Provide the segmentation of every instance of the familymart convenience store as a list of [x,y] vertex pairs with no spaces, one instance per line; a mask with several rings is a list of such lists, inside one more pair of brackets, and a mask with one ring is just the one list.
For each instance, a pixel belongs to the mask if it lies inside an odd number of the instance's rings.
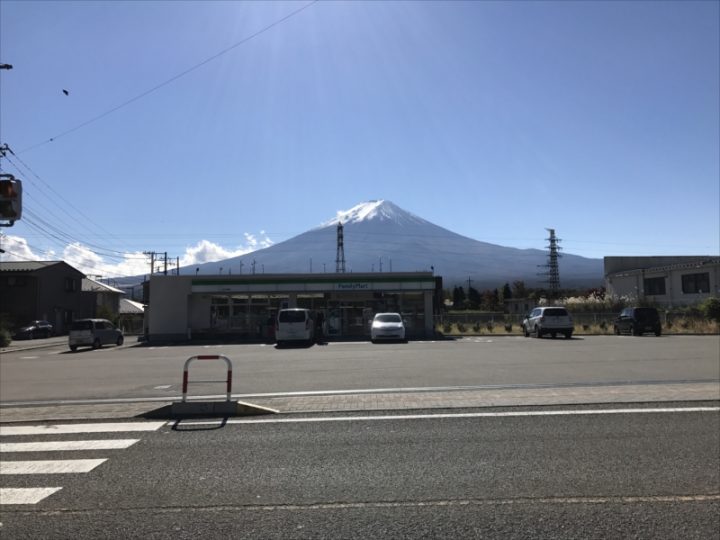
[[326,274],[278,274],[195,276],[176,276],[152,275],[149,284],[149,305],[145,313],[145,331],[149,341],[185,340],[191,337],[219,337],[244,339],[273,339],[274,319],[279,309],[290,307],[307,308],[322,316],[327,339],[358,338],[369,336],[369,325],[375,313],[387,311],[403,313],[408,337],[430,337],[433,333],[433,314],[441,304],[442,280],[429,272],[406,273]]

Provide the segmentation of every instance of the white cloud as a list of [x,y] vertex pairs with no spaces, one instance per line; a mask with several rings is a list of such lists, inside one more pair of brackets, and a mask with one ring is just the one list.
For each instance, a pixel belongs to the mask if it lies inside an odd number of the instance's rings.
[[0,246],[5,252],[0,255],[0,260],[9,262],[16,261],[28,261],[47,260],[51,259],[55,254],[51,252],[45,253],[35,253],[24,238],[15,236],[5,235],[3,234],[0,238]]
[[243,233],[247,244],[244,246],[240,246],[235,249],[228,249],[207,240],[200,241],[195,246],[187,247],[185,254],[180,260],[180,266],[187,266],[191,265],[217,261],[244,255],[260,249],[270,247],[274,243],[266,236],[265,231],[260,231],[261,239],[250,233]]
[[[66,245],[60,258],[52,251],[37,253],[32,250],[25,239],[21,237],[3,235],[0,245],[7,252],[0,255],[0,261],[55,260],[60,259],[88,275],[98,275],[104,277],[116,277],[148,274],[150,270],[150,258],[141,252],[127,253],[117,256],[122,258],[118,263],[100,255],[80,243]],[[263,230],[257,236],[250,233],[244,233],[245,245],[231,250],[207,240],[202,240],[193,246],[186,247],[185,252],[180,258],[180,265],[185,266],[217,261],[242,255],[271,246],[273,242],[267,236]]]

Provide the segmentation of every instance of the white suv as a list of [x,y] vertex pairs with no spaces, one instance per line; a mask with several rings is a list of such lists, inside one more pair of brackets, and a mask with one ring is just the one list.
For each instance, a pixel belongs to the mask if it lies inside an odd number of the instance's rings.
[[539,307],[532,310],[523,321],[522,326],[525,337],[529,337],[532,334],[539,338],[546,334],[550,334],[554,339],[558,333],[563,334],[566,339],[571,339],[574,328],[572,318],[566,309],[561,306],[552,306],[548,307]]

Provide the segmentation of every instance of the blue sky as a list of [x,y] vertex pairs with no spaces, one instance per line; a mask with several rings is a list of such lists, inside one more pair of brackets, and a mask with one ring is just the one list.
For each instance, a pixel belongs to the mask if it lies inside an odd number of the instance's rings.
[[[166,252],[188,264],[235,255],[288,239],[365,200],[386,199],[432,222],[475,239],[519,248],[545,248],[546,226],[555,228],[566,252],[592,257],[608,255],[720,254],[720,17],[719,2],[316,2],[286,19],[307,4],[300,2],[48,2],[0,1],[0,61],[14,67],[0,72],[0,140],[16,153],[2,161],[3,170],[24,180],[24,219],[3,231],[4,258],[63,258],[89,272],[109,276],[147,271],[141,251]],[[173,81],[180,74],[236,44],[240,44]]]

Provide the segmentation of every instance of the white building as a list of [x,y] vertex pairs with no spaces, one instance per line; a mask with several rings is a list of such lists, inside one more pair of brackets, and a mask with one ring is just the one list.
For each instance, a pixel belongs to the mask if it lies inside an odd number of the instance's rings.
[[369,336],[369,325],[375,313],[387,311],[402,313],[409,337],[432,336],[434,329],[433,320],[435,305],[439,308],[442,295],[442,280],[428,272],[402,273],[276,274],[193,276],[152,275],[149,284],[148,306],[145,311],[145,333],[150,341],[180,340],[211,336],[242,339],[272,339],[275,317],[279,309],[289,307],[306,308],[323,315],[328,339],[354,338]]
[[697,304],[708,298],[720,296],[720,257],[706,256],[651,256],[647,257],[604,257],[605,280],[607,292],[613,295],[651,301],[660,306],[673,307]]

